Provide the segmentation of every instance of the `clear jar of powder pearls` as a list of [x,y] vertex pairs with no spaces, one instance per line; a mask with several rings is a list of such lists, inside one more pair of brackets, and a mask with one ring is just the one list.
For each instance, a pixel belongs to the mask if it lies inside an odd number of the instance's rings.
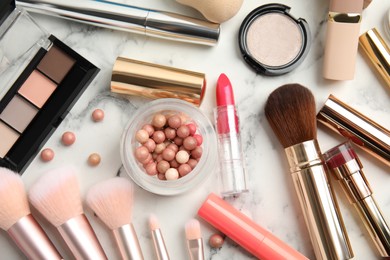
[[[187,102],[177,99],[172,99],[159,99],[148,103],[137,110],[126,127],[121,139],[121,158],[127,174],[132,178],[135,183],[144,189],[153,193],[161,195],[176,195],[190,190],[204,181],[213,173],[217,160],[217,145],[216,134],[210,120],[195,106]],[[140,145],[136,138],[136,132],[142,128],[146,124],[150,124],[154,115],[158,113],[167,114],[171,115],[175,114],[186,118],[187,123],[194,123],[197,127],[197,131],[203,138],[203,142],[201,146],[203,149],[203,153],[197,165],[190,173],[185,176],[175,180],[160,180],[155,176],[151,176],[147,174],[142,164],[138,162],[134,155],[136,148]]]

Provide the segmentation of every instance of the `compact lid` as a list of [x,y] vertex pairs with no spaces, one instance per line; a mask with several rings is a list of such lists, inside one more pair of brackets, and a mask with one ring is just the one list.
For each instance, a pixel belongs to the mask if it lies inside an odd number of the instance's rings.
[[10,15],[15,8],[15,0],[1,0],[0,5],[0,24],[2,24],[6,18]]

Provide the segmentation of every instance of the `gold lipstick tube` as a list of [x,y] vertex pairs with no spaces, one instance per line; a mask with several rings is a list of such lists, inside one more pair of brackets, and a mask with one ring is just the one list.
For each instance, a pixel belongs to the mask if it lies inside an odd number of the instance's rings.
[[287,156],[295,187],[303,213],[317,260],[324,260],[331,259],[336,260],[349,259],[353,257],[353,253],[350,244],[341,215],[339,211],[338,204],[328,181],[320,149],[316,140],[311,140],[286,148],[285,151]]
[[58,260],[63,259],[37,222],[31,214],[29,214],[19,220],[10,228],[6,231],[9,235],[15,242],[28,259],[35,260],[47,259],[54,260]]
[[205,74],[176,68],[129,59],[118,56],[113,69],[111,83],[111,91],[116,93],[139,96],[153,99],[164,98],[177,98],[194,104],[198,106],[201,104],[206,86]]
[[144,259],[139,242],[138,238],[135,231],[134,227],[131,223],[126,225],[122,226],[112,231],[113,233],[121,255],[121,259],[126,260],[142,260]]
[[350,142],[347,142],[331,149],[324,154],[325,159],[328,167],[341,185],[351,204],[354,205],[367,229],[381,256],[382,257],[390,257],[390,230],[373,196],[373,193],[367,180],[362,170],[363,167],[358,157],[352,148]]
[[73,218],[72,218],[57,228],[60,234],[69,248],[72,253],[77,260],[85,259],[102,260],[106,260],[107,258],[89,222],[84,214],[82,214]]
[[369,60],[371,64],[388,87],[390,88],[390,49],[377,30],[374,28],[365,33],[359,37],[359,41],[360,49],[365,53]]
[[349,139],[354,143],[390,167],[390,131],[386,129],[367,117],[355,110],[332,95],[331,94],[320,111],[317,116],[318,121],[322,123],[339,134]]

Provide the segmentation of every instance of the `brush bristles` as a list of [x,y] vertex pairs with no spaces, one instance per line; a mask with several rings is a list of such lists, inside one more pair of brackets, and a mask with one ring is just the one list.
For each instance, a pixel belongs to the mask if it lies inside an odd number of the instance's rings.
[[109,229],[114,230],[124,225],[131,223],[133,202],[133,185],[129,180],[120,177],[117,177],[98,183],[89,190],[86,197],[86,203],[95,213]]
[[195,219],[192,219],[186,223],[185,228],[186,238],[187,240],[191,240],[200,239],[201,237],[201,232],[200,225],[199,221]]
[[151,216],[150,214],[149,221],[149,226],[151,231],[153,231],[157,229],[160,229],[160,224],[156,216],[152,214]]
[[69,220],[84,213],[83,211],[80,193],[79,185],[75,171],[73,168],[61,168],[59,169],[53,170],[46,173],[31,187],[29,194],[29,199],[32,205],[51,223],[57,228]]
[[307,141],[316,139],[316,115],[315,100],[310,90],[298,84],[289,84],[280,87],[271,93],[265,105],[265,114],[268,121],[283,147],[285,148]]
[[0,168],[0,228],[7,231],[10,228],[19,220],[23,217],[30,214],[30,210],[27,197],[25,190],[24,185],[19,175],[5,168]]

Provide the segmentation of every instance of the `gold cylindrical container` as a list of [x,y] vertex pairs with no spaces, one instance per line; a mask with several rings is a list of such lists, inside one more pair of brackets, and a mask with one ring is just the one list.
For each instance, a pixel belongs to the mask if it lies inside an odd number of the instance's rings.
[[354,205],[372,240],[375,244],[382,258],[383,257],[390,257],[390,230],[381,211],[374,198],[372,190],[362,170],[362,165],[358,157],[352,148],[349,142],[347,142],[327,151],[324,155],[328,168],[334,175],[341,185],[351,204]]
[[355,110],[332,95],[331,94],[320,111],[317,116],[318,121],[322,123],[339,134],[349,139],[354,143],[389,166],[390,166],[390,131],[386,129],[372,120]]
[[205,74],[176,68],[156,64],[120,57],[118,57],[113,68],[111,83],[111,91],[116,93],[139,96],[153,99],[164,98],[177,98],[194,104],[198,106],[201,104],[206,86]]
[[350,244],[336,199],[330,186],[328,180],[319,146],[316,140],[312,140],[294,145],[285,149],[289,164],[296,192],[298,196],[305,220],[310,236],[317,260],[336,260],[349,259],[353,257],[353,253]]
[[359,45],[361,50],[365,53],[369,60],[371,64],[377,72],[379,76],[383,79],[386,85],[390,88],[390,49],[377,30],[374,28],[359,36]]

